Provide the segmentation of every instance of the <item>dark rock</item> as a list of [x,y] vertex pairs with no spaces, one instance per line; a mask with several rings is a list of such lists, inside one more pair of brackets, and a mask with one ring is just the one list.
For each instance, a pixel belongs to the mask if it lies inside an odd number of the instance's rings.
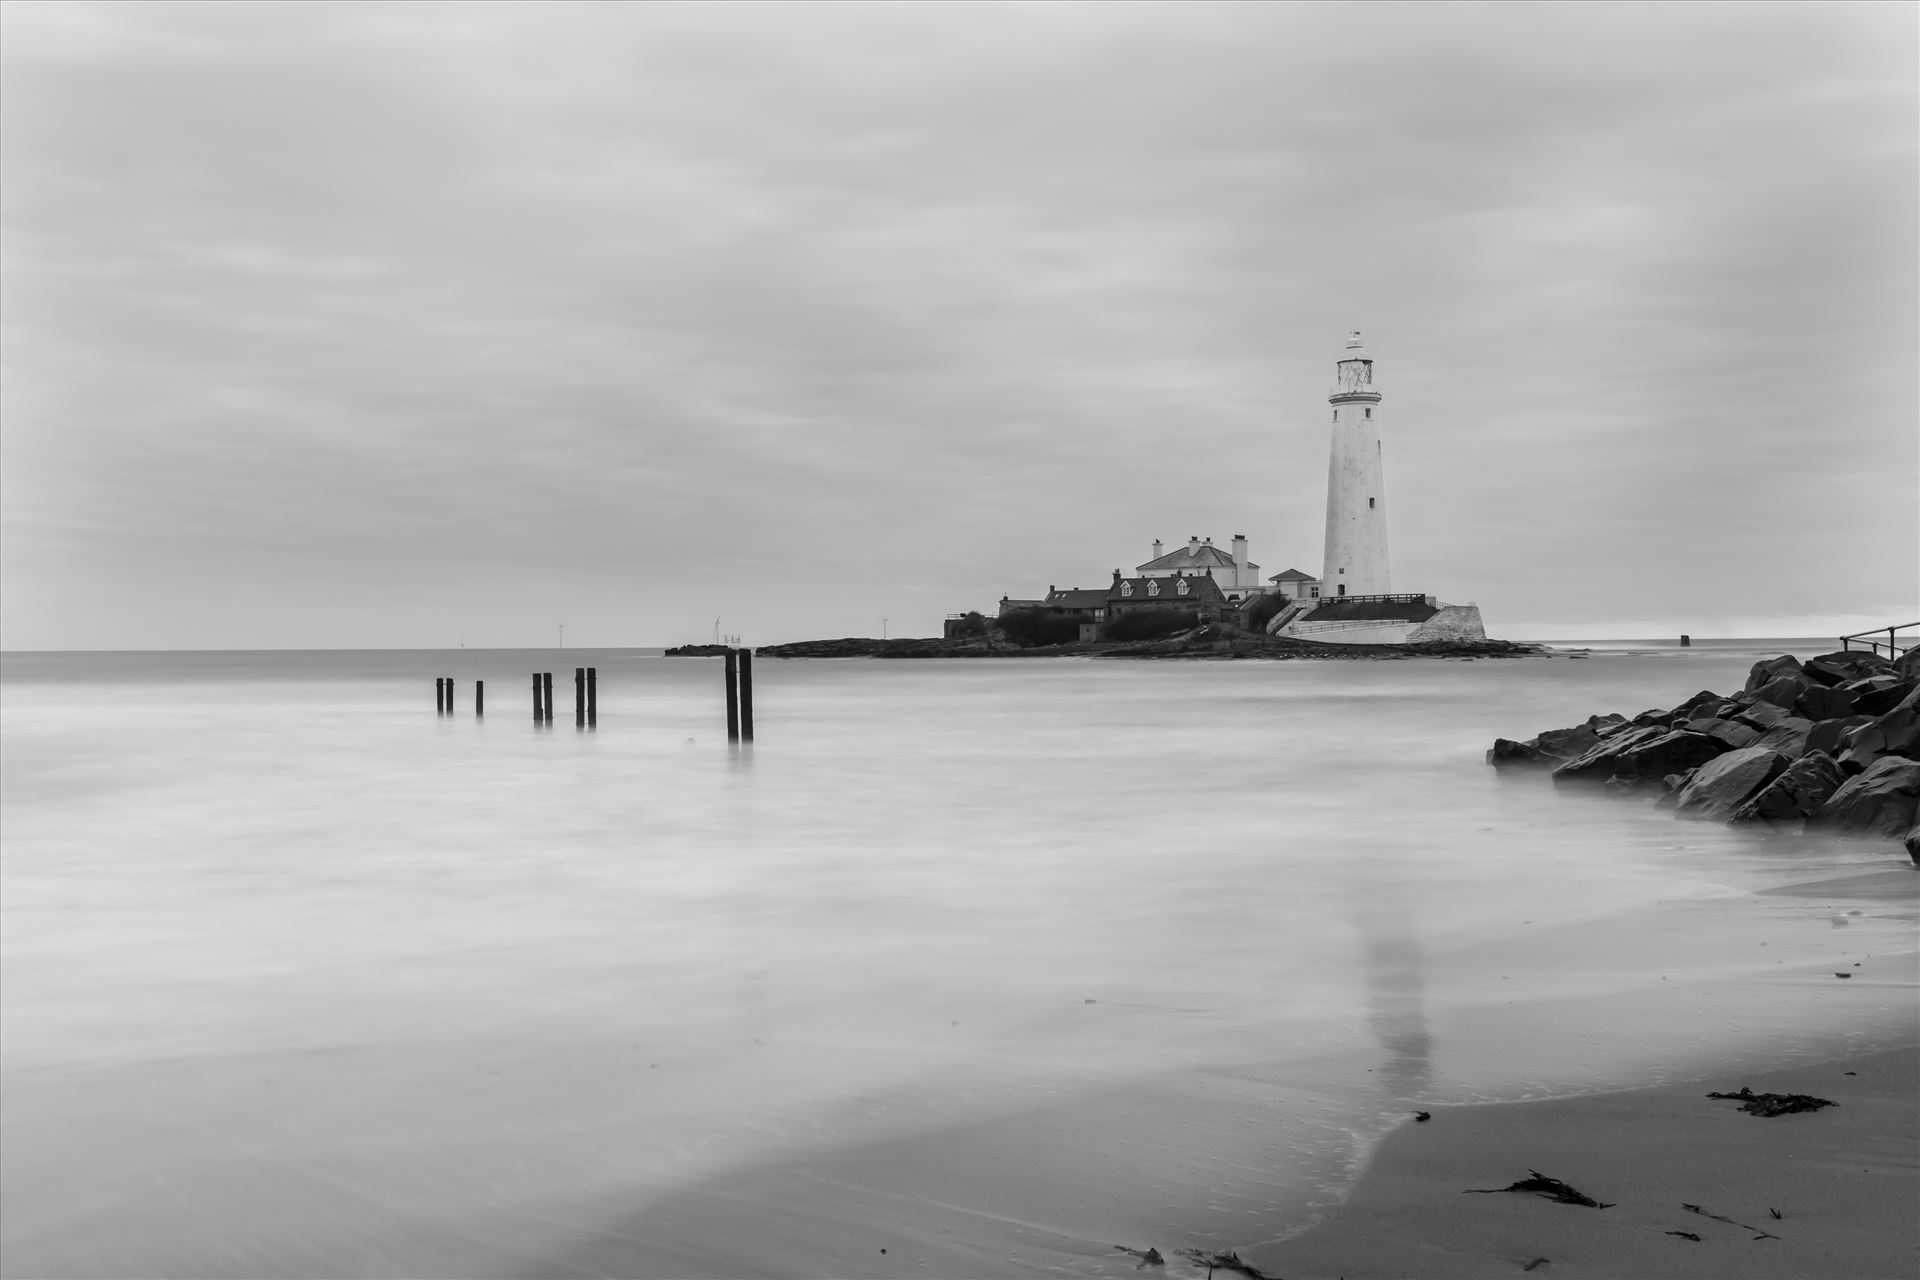
[[1769,702],[1754,702],[1735,711],[1729,718],[1762,731],[1770,728],[1788,718],[1790,713],[1786,710]]
[[1595,747],[1582,755],[1555,768],[1552,775],[1556,784],[1571,782],[1604,782],[1613,775],[1619,755],[1633,747],[1662,736],[1665,731],[1657,726],[1634,726],[1622,729],[1605,738]]
[[1844,684],[1868,674],[1889,669],[1892,664],[1879,655],[1866,650],[1833,651],[1810,659],[1803,666],[1803,671],[1816,682],[1830,686]]
[[1916,822],[1914,826],[1909,829],[1904,840],[1904,846],[1910,857],[1916,864],[1920,864],[1920,822]]
[[1702,690],[1672,709],[1675,716],[1685,713],[1689,720],[1703,714],[1702,708],[1711,706],[1723,700],[1722,696],[1709,690]]
[[1814,684],[1804,691],[1793,708],[1796,713],[1816,722],[1831,719],[1845,717],[1853,712],[1853,696],[1843,689]]
[[1847,830],[1871,835],[1901,837],[1914,825],[1916,808],[1920,801],[1920,762],[1889,756],[1880,759],[1837,789],[1820,810],[1820,820]]
[[1653,780],[1674,772],[1680,772],[1702,765],[1727,750],[1722,744],[1709,737],[1680,730],[1676,730],[1630,745],[1614,759],[1614,776],[1634,780]]
[[1559,763],[1558,759],[1542,751],[1534,743],[1497,738],[1486,754],[1487,763],[1497,768],[1519,765],[1542,767]]
[[1844,776],[1835,761],[1826,752],[1814,751],[1794,761],[1766,786],[1739,807],[1731,816],[1731,822],[1753,821],[1776,822],[1808,818],[1817,814],[1824,803],[1844,782]]
[[1712,820],[1724,820],[1731,817],[1742,804],[1778,777],[1788,766],[1788,759],[1762,746],[1750,746],[1725,753],[1699,767],[1679,795],[1676,806],[1676,815]]
[[1626,725],[1627,721],[1625,717],[1616,713],[1610,713],[1603,715],[1592,715],[1584,722],[1585,726],[1592,729],[1603,737],[1610,731],[1616,730]]
[[1853,765],[1863,770],[1883,756],[1903,756],[1913,759],[1920,750],[1920,711],[1915,710],[1914,699],[1909,698],[1891,710],[1854,730],[1844,738],[1839,759],[1843,768]]
[[1878,716],[1892,709],[1899,704],[1910,690],[1897,674],[1883,672],[1857,680],[1840,687],[1853,696],[1855,710],[1859,713]]
[[1714,718],[1689,720],[1683,727],[1692,732],[1701,733],[1714,739],[1730,750],[1753,745],[1761,736],[1760,731],[1744,724],[1729,720]]
[[1754,692],[1783,675],[1798,675],[1802,670],[1801,664],[1792,655],[1782,655],[1755,663],[1744,686],[1745,691]]
[[1583,724],[1564,729],[1548,730],[1525,742],[1497,739],[1487,754],[1487,762],[1497,768],[1513,766],[1551,767],[1575,758],[1599,745],[1601,739],[1592,727]]
[[1808,751],[1820,751],[1836,756],[1842,749],[1844,735],[1854,729],[1871,722],[1872,716],[1854,715],[1816,723],[1808,733],[1807,746]]
[[1899,659],[1889,664],[1891,668],[1904,679],[1910,681],[1920,681],[1920,643],[1906,649]]
[[1788,717],[1764,732],[1753,745],[1767,748],[1790,759],[1796,758],[1805,753],[1812,722],[1798,717]]
[[1791,710],[1808,690],[1817,686],[1797,672],[1783,674],[1752,691],[1757,702],[1770,703],[1785,710]]

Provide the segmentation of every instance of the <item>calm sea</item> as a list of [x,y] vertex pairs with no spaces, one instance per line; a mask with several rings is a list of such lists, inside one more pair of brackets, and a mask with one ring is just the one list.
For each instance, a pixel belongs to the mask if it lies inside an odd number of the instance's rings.
[[[984,1116],[1129,1080],[1214,1071],[1284,1073],[1298,1106],[1278,1105],[1267,1225],[1295,1222],[1350,1175],[1356,1151],[1410,1100],[1517,1097],[1631,1083],[1779,1037],[1784,1027],[1659,1000],[1729,974],[1902,945],[1910,926],[1863,917],[1841,930],[1819,906],[1754,890],[1904,862],[1890,845],[1682,824],[1640,803],[1555,793],[1543,776],[1499,777],[1482,760],[1490,740],[1739,687],[1755,657],[1830,650],[1831,641],[1599,644],[1587,659],[1139,663],[1091,660],[757,662],[757,743],[725,742],[720,663],[635,650],[8,654],[0,687],[4,1267],[9,1275],[517,1274],[657,1198],[758,1161]],[[1552,1009],[1655,1009],[1634,1034],[1579,1034]],[[598,668],[598,728],[572,724],[571,671]],[[556,723],[533,724],[528,674],[555,672]],[[434,677],[457,680],[457,713],[435,715]],[[487,717],[472,715],[474,680],[487,681]],[[1227,1232],[1190,1217],[1168,1229]]]

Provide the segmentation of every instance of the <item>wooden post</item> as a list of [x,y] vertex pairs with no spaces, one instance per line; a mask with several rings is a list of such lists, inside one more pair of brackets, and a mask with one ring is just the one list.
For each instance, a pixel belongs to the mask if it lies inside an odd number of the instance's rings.
[[475,712],[476,718],[484,717],[484,680],[475,680]]
[[541,695],[541,682],[539,673],[532,673],[532,683],[534,718],[536,724],[542,723],[543,719]]
[[542,699],[544,711],[544,722],[551,725],[553,717],[553,706],[552,673],[542,673],[541,681],[542,685]]
[[725,653],[724,664],[727,728],[727,735],[730,743],[739,741],[740,734],[738,694],[736,685],[737,665],[737,652],[729,646]]
[[586,673],[587,709],[587,722],[589,727],[597,727],[597,668],[588,667]]
[[444,713],[450,716],[454,714],[455,681],[450,677],[445,677],[444,682]]
[[445,714],[445,700],[444,679],[437,677],[435,683],[436,714]]
[[1690,647],[1690,635],[1683,633],[1680,637],[1680,641],[1679,642],[1681,647]]
[[1889,658],[1897,661],[1900,655],[1895,643],[1895,637],[1897,628],[1889,627],[1888,634]]
[[574,675],[575,693],[575,712],[576,728],[584,728],[586,716],[586,699],[585,695],[586,677],[585,667],[576,667]]
[[740,710],[740,727],[742,740],[752,742],[754,738],[752,688],[752,651],[744,648],[739,651],[738,666],[738,679]]

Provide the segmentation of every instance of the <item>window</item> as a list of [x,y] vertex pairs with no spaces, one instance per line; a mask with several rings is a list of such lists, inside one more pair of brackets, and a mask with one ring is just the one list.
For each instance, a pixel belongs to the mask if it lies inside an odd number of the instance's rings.
[[1333,410],[1332,419],[1336,424],[1339,420],[1339,412],[1337,408]]
[[1372,416],[1372,410],[1370,406],[1364,410],[1366,420],[1371,420]]
[[1120,588],[1122,597],[1130,597],[1133,593],[1133,584],[1128,581],[1122,581]]
[[1338,584],[1337,589],[1338,595],[1344,597],[1346,594],[1346,588],[1345,584]]
[[1150,579],[1147,585],[1147,592],[1149,596],[1157,596],[1159,592],[1158,580]]
[[1183,578],[1177,581],[1176,588],[1176,593],[1183,596],[1187,594],[1189,589],[1187,581]]
[[1375,498],[1369,496],[1369,509],[1375,509]]

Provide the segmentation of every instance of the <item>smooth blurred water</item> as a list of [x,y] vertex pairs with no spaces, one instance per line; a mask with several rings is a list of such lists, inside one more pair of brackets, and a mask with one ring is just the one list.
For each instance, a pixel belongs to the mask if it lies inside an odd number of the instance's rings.
[[[1434,1032],[1488,1004],[1624,993],[1757,961],[1689,940],[1686,906],[1850,868],[1890,865],[1887,846],[1682,824],[1639,803],[1555,792],[1543,776],[1499,777],[1481,759],[1491,740],[1737,687],[1765,644],[1477,662],[757,661],[757,743],[725,742],[719,662],[630,650],[10,655],[4,660],[0,884],[7,1270],[13,1274],[360,1272],[479,1267],[493,1246],[448,1252],[435,1242],[485,1217],[578,1197],[641,1196],[792,1149],[1197,1065],[1308,1060],[1384,1063],[1405,1096],[1501,1096],[1626,1079],[1675,1052],[1662,1038],[1506,1069]],[[1602,939],[1511,974],[1485,972],[1487,948],[1587,930]],[[1318,1106],[1376,1108],[1377,1081],[1343,1083],[1345,1067],[1314,1077]],[[599,668],[598,728],[572,725],[571,667]],[[556,723],[534,726],[527,675],[555,671]],[[1827,954],[1830,937],[1780,939],[1768,962]],[[458,680],[458,713],[435,716],[433,678]],[[868,1105],[908,1087],[925,1115]],[[215,1246],[244,1208],[246,1247]],[[473,679],[487,680],[488,716],[472,715]]]

